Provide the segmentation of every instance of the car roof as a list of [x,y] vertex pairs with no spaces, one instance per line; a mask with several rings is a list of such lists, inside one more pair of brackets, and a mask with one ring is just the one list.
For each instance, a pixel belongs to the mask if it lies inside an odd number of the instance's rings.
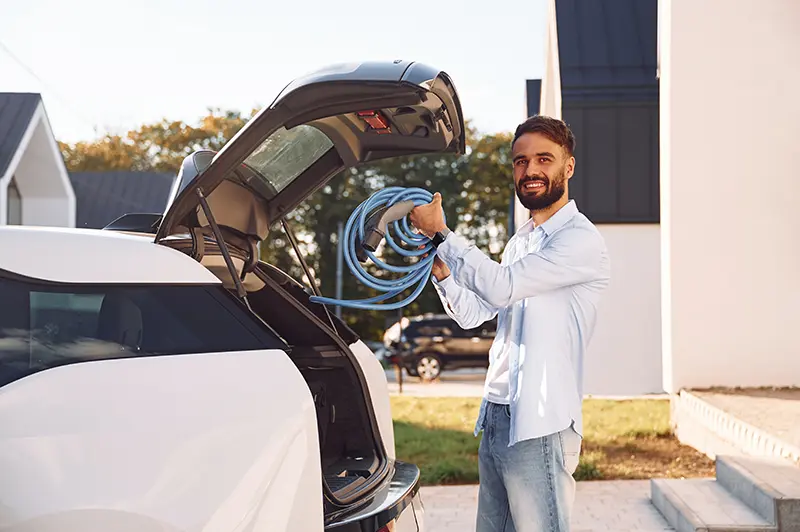
[[451,317],[446,314],[424,314],[409,318],[410,323],[417,323],[425,321],[434,320],[444,320],[455,321]]
[[179,251],[154,243],[153,236],[92,229],[51,228],[27,226],[0,226],[0,269],[25,277],[54,282],[90,284],[221,284],[220,280],[198,262]]

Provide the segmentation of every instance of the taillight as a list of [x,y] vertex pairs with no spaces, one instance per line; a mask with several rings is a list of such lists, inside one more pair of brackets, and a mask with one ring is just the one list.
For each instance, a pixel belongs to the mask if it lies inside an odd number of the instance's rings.
[[357,112],[357,116],[363,120],[372,130],[379,134],[391,133],[390,125],[384,116],[377,111],[361,111]]

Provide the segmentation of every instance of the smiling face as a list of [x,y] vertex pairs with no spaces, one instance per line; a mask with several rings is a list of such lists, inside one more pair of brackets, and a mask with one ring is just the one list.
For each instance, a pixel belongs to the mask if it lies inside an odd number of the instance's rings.
[[527,132],[519,135],[512,148],[514,175],[516,192],[521,204],[531,211],[541,211],[567,198],[568,180],[573,176],[575,160],[569,153],[567,149],[541,132]]

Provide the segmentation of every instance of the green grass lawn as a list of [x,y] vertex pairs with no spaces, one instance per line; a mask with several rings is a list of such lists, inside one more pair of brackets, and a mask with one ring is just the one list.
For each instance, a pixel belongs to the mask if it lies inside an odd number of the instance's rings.
[[[680,444],[669,429],[669,401],[650,399],[624,401],[588,399],[584,401],[584,439],[580,464],[574,476],[577,480],[642,479],[654,477],[680,478],[686,477],[713,476],[713,462],[692,448]],[[477,453],[480,439],[473,436],[473,429],[480,403],[479,398],[433,398],[392,396],[392,404],[398,459],[415,463],[420,467],[423,485],[477,483],[478,479]]]

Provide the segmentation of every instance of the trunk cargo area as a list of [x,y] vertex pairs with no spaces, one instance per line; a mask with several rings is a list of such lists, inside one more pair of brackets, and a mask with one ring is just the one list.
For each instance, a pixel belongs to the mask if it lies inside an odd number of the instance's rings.
[[335,500],[331,501],[334,505],[348,504],[364,494],[382,480],[388,472],[388,465],[366,391],[352,355],[346,345],[357,340],[357,336],[342,322],[333,317],[338,336],[331,331],[329,318],[321,307],[310,303],[306,291],[282,272],[262,264],[258,276],[267,281],[264,287],[247,295],[253,311],[287,342],[289,355],[304,377],[314,398],[317,414],[323,475],[326,484]]

